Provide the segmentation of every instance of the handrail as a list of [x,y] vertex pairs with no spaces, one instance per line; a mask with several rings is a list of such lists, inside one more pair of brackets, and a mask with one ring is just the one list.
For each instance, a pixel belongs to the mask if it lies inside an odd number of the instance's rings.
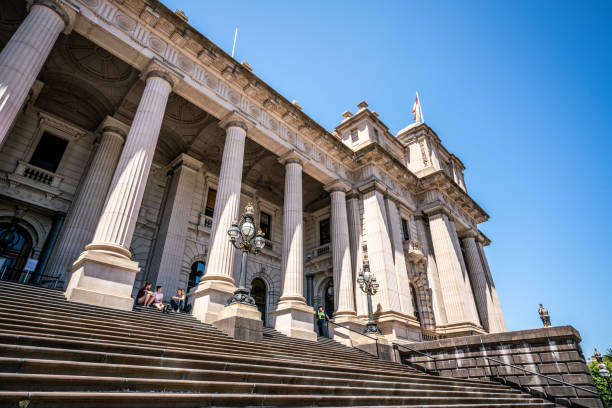
[[355,333],[359,334],[368,338],[371,339],[375,340],[376,346],[377,358],[380,358],[378,343],[378,338],[369,336],[366,334],[355,330],[343,325],[334,322],[327,319],[326,318],[326,323],[328,324],[330,323],[336,326],[341,327]]
[[572,384],[566,382],[562,380],[559,380],[555,378],[542,374],[520,367],[516,366],[512,364],[501,361],[494,358],[484,356],[484,359],[490,360],[516,369],[548,379],[562,384],[568,386],[588,392],[595,395],[600,396],[598,392],[590,390],[589,389]]
[[416,353],[427,357],[435,361],[436,361],[436,358],[428,354],[414,349],[410,347],[403,344],[392,342],[392,344],[396,346],[403,347]]

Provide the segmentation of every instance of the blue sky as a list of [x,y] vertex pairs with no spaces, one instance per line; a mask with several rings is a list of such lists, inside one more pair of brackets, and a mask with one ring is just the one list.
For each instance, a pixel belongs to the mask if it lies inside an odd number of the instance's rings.
[[539,302],[548,307],[554,325],[571,324],[582,333],[584,354],[591,356],[593,348],[612,348],[612,321],[610,314],[612,231],[612,164],[609,156],[612,145],[612,2],[527,1],[511,2],[455,2],[447,1],[347,2],[253,2],[247,1],[215,2],[164,0],[168,8],[184,10],[196,28],[230,54],[235,26],[239,27],[236,59],[249,62],[256,74],[290,100],[297,99],[305,112],[330,131],[339,123],[344,110],[356,111],[356,103],[365,99],[394,134],[413,120],[410,113],[415,91],[419,90],[426,122],[438,133],[447,149],[465,162],[468,192],[492,217],[479,228],[493,240],[486,250],[510,330],[541,327],[537,312]]

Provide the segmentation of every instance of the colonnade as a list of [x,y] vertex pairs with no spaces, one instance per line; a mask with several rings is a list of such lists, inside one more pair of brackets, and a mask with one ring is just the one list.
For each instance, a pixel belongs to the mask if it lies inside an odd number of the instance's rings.
[[[100,126],[101,137],[90,167],[75,198],[50,263],[55,270],[69,270],[65,296],[70,300],[130,310],[133,303],[131,295],[136,273],[140,271],[138,263],[131,260],[130,246],[168,99],[177,79],[172,68],[154,59],[143,75],[146,85],[130,127],[108,116]],[[416,325],[401,231],[401,220],[396,202],[378,181],[368,183],[355,190],[349,183],[338,180],[325,186],[331,197],[331,245],[337,318],[354,319],[365,311],[364,299],[356,295],[355,279],[366,252],[371,266],[381,286],[374,299],[382,326],[392,333],[401,325]],[[483,327],[488,331],[505,331],[505,325],[482,245],[475,231],[458,236],[453,223],[445,211],[430,211],[416,219],[418,236],[426,256],[425,270],[431,289],[432,309],[437,325],[449,333]],[[214,322],[235,287],[232,275],[235,252],[225,233],[238,216],[245,142],[249,126],[249,119],[233,111],[220,122],[226,134],[214,212],[206,274],[193,294],[194,315],[207,322]],[[35,1],[27,17],[0,54],[0,145],[4,139],[60,32],[69,30],[74,14],[64,3]],[[293,150],[279,158],[285,169],[285,191],[283,213],[282,259],[283,287],[275,314],[276,328],[290,336],[313,339],[313,309],[305,303],[303,284],[304,280],[302,178],[306,159]],[[179,271],[182,257],[190,207],[189,192],[193,189],[196,172],[203,164],[185,154],[174,163],[170,187],[172,199],[167,201],[164,210],[166,223],[161,226],[154,253],[153,273],[164,284],[175,287],[178,276],[163,274],[164,270]]]

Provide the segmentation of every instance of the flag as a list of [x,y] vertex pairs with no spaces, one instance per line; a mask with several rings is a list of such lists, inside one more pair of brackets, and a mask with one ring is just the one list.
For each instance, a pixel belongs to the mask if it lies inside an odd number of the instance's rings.
[[414,116],[414,118],[415,122],[421,122],[421,114],[420,103],[417,95],[415,98],[415,100],[413,106],[412,113]]

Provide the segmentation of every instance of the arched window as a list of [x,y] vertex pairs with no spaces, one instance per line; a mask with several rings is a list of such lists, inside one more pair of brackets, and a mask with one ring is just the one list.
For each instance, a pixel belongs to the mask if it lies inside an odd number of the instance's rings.
[[255,301],[257,307],[261,314],[262,321],[264,322],[264,327],[266,324],[266,311],[267,291],[267,287],[264,281],[259,278],[254,278],[251,284],[251,295]]
[[331,317],[332,315],[335,311],[335,306],[333,281],[330,280],[326,287],[324,295],[325,302],[324,306],[326,314]]
[[417,299],[417,292],[415,287],[413,283],[410,283],[410,291],[412,302],[414,313],[414,317],[420,322],[421,322],[421,318],[420,311]]
[[19,280],[31,251],[32,245],[32,239],[26,230],[14,223],[4,223],[0,225],[0,279],[13,280]]
[[187,292],[189,292],[193,287],[197,286],[200,281],[200,279],[204,276],[205,272],[205,263],[201,261],[197,261],[192,264],[188,282]]

